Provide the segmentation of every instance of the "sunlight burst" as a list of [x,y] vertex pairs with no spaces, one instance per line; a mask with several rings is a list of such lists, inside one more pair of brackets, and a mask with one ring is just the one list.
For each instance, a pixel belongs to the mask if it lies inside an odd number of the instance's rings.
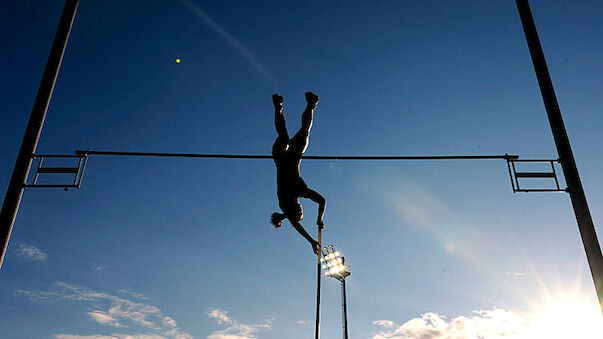
[[599,306],[589,298],[583,297],[576,293],[571,293],[552,297],[534,312],[531,329],[532,333],[531,337],[538,338],[548,338],[553,339],[560,338],[603,338],[603,317]]

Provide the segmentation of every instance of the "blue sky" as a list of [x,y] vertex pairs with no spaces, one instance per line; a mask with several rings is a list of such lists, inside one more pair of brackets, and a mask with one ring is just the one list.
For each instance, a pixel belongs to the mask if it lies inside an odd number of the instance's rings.
[[[156,0],[151,2],[81,0],[37,153],[70,154],[77,149],[200,153],[268,154],[275,136],[271,94],[282,93],[289,132],[299,129],[305,90],[320,95],[307,154],[384,155],[479,154],[518,154],[523,158],[556,158],[556,153],[514,1],[435,1],[325,2]],[[25,193],[0,276],[0,325],[9,338],[207,338],[211,339],[306,338],[313,335],[316,260],[305,241],[285,222],[282,229],[271,229],[268,216],[278,209],[274,164],[265,160],[152,159],[94,156],[90,158],[81,190],[28,189]],[[603,329],[582,324],[601,323],[593,285],[569,200],[565,194],[512,194],[505,161],[389,162],[337,162],[305,160],[301,171],[308,185],[328,198],[323,239],[343,252],[352,268],[348,291],[350,337],[380,339],[451,336],[496,338],[507,332],[517,337],[551,337],[546,330],[565,337],[598,337]],[[532,1],[534,16],[599,237],[603,231],[603,139],[603,90],[602,3],[595,1]],[[1,56],[0,191],[5,192],[64,2],[27,0],[0,3],[0,36]],[[331,278],[323,283],[322,334],[327,339],[341,334],[339,283]],[[305,226],[315,236],[316,205],[304,200]],[[568,328],[555,328],[562,323],[576,324]],[[581,312],[555,313],[560,308]]]

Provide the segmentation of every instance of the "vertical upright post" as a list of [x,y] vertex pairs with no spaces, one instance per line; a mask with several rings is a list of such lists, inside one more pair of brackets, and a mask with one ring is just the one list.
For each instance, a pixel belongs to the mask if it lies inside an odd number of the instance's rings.
[[345,278],[344,276],[341,280],[342,302],[342,313],[343,335],[343,339],[348,339],[348,335],[347,316],[347,312],[346,291],[346,287]]
[[516,0],[524,31],[547,114],[563,171],[578,226],[598,297],[600,306],[603,312],[603,258],[587,202],[568,137],[564,124],[540,42],[530,8],[528,0]]
[[322,273],[321,266],[321,260],[322,248],[321,235],[322,229],[319,225],[318,230],[318,238],[319,248],[317,258],[318,256],[317,271],[317,291],[316,308],[315,331],[315,339],[320,339],[320,310],[321,288],[321,277]]
[[0,258],[0,267],[1,267],[7,248],[10,237],[32,161],[32,157],[35,153],[55,84],[78,5],[79,0],[66,0],[62,14],[37,94],[23,139],[0,213],[0,238],[2,242],[2,252]]

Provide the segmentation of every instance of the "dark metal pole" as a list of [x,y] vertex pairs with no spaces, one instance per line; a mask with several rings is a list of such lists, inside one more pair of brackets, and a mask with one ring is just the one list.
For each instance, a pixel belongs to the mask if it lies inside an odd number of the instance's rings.
[[348,339],[348,335],[347,316],[347,312],[346,291],[346,287],[345,278],[341,278],[342,298],[342,313],[343,333],[343,339]]
[[529,5],[528,0],[516,0],[517,5],[536,74],[549,121],[568,189],[580,233],[602,311],[603,311],[603,258],[587,202],[568,137],[564,124],[540,42]]
[[67,0],[65,4],[46,66],[36,97],[25,133],[22,142],[0,214],[0,234],[2,242],[2,251],[0,259],[0,268],[3,261],[19,206],[32,161],[32,157],[36,149],[59,70],[73,22],[78,5],[78,0]]
[[320,339],[320,310],[321,288],[321,277],[322,273],[321,266],[321,257],[322,251],[321,234],[322,230],[321,227],[318,227],[318,238],[319,248],[317,258],[318,256],[317,273],[317,291],[316,308],[315,331],[315,339]]

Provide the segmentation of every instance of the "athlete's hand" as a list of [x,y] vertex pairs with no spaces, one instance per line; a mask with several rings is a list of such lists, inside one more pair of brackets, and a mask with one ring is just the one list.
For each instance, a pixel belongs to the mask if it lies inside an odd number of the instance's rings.
[[322,221],[317,221],[317,225],[321,230],[325,228],[324,222]]
[[313,241],[312,243],[311,241],[311,244],[313,251],[316,255],[318,255],[320,250],[320,245],[317,241]]

